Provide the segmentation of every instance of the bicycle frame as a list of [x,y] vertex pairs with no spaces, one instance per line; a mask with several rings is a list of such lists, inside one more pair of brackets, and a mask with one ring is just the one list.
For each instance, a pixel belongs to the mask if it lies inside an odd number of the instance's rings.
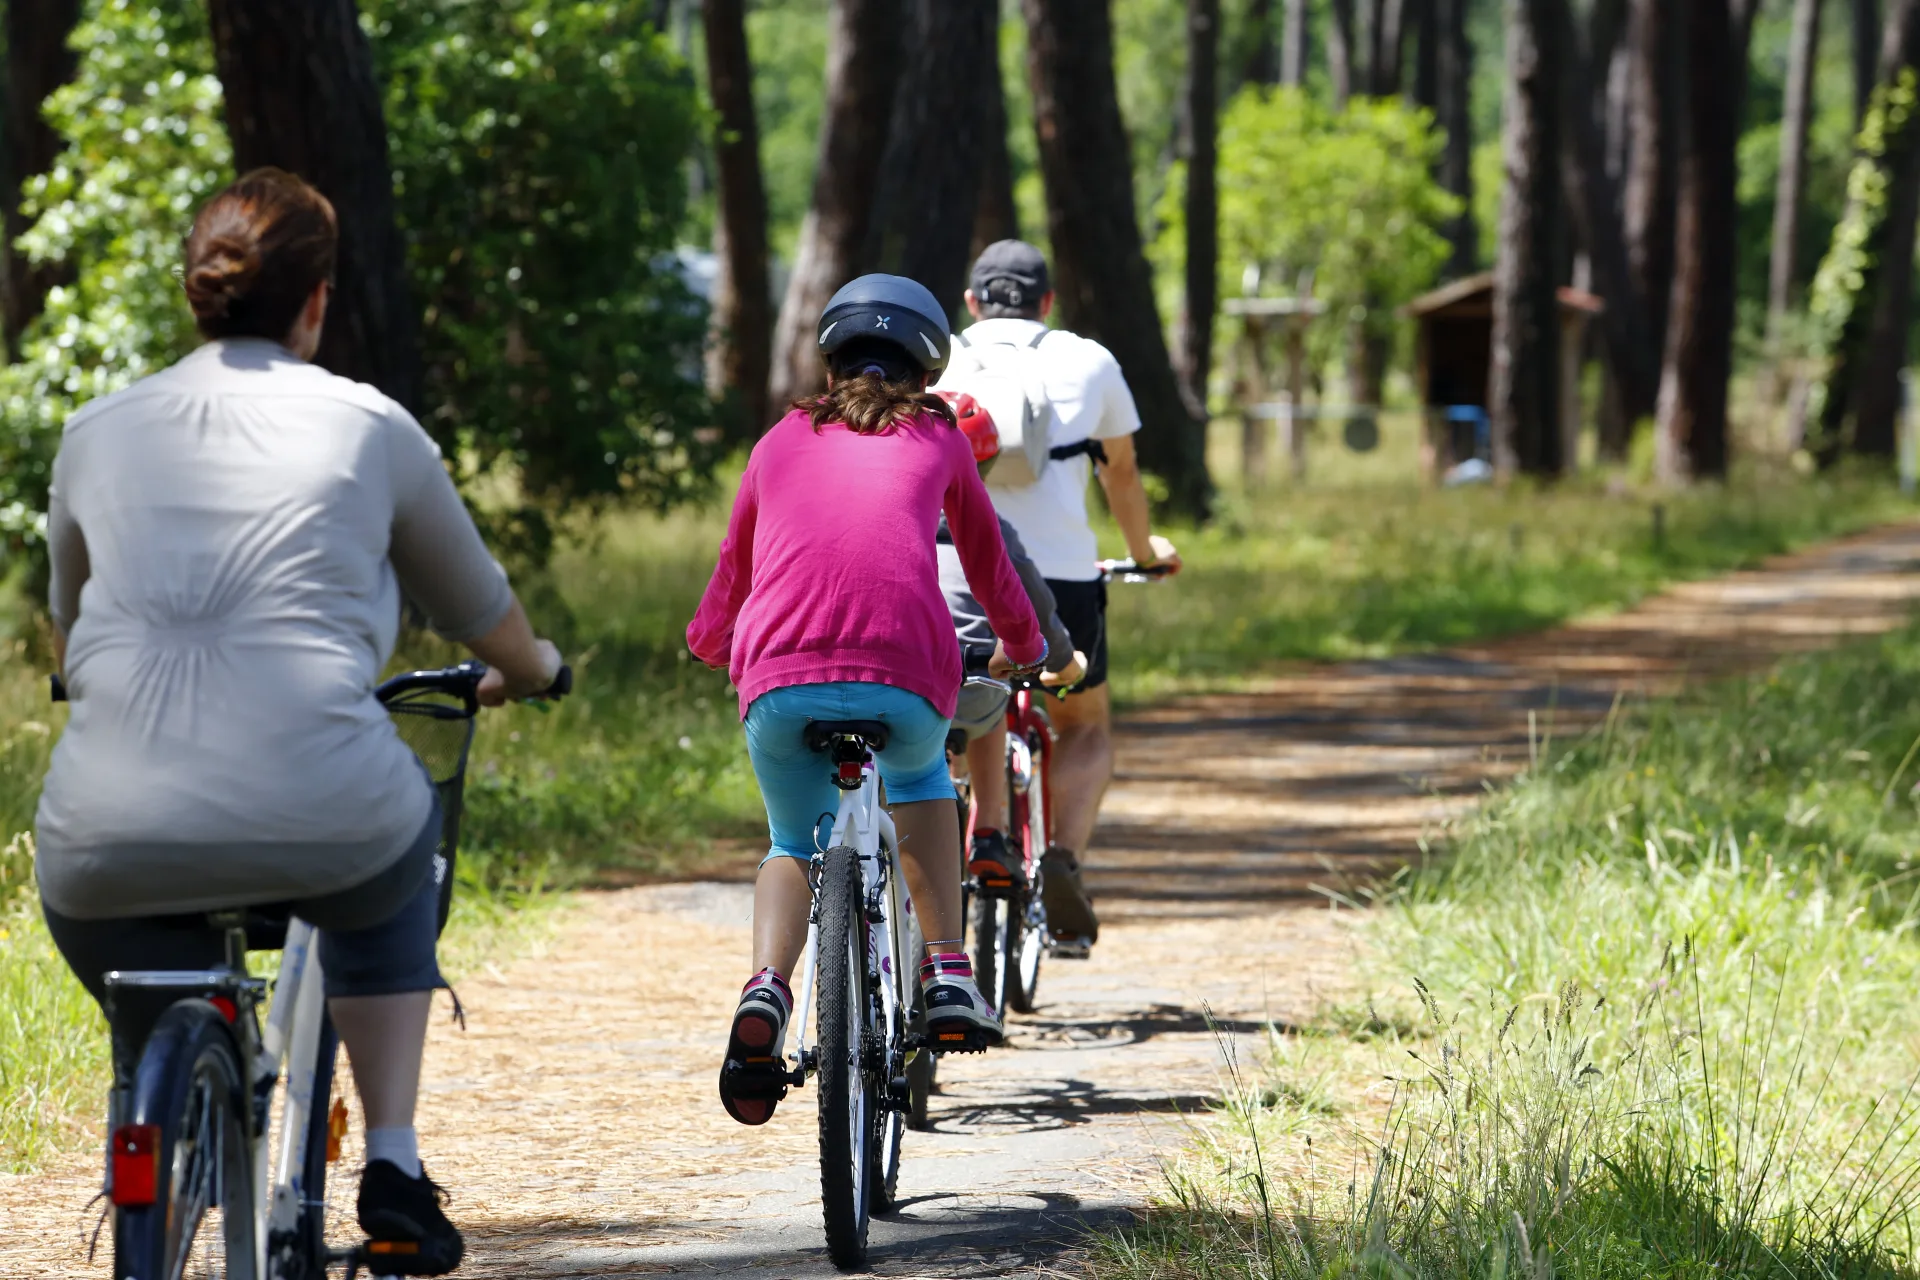
[[[898,841],[893,820],[879,802],[879,776],[871,760],[864,767],[860,788],[843,793],[827,847],[850,846],[858,853],[869,933],[869,954],[875,956],[879,971],[869,975],[880,987],[888,1044],[900,1042],[909,1009],[905,986],[917,961],[908,954],[907,919],[911,909],[898,863]],[[796,1018],[795,1041],[803,1072],[815,1061],[806,1038],[814,1006],[819,941],[819,908],[817,894],[812,909],[800,983],[794,989]],[[823,857],[817,853],[812,865],[816,884]],[[901,1064],[889,1063],[886,1079],[894,1079]],[[905,972],[899,959],[908,956]]]
[[256,1090],[280,1075],[285,1064],[285,1087],[278,1140],[269,1166],[267,1148],[272,1135],[263,1131],[257,1138],[255,1166],[261,1185],[255,1203],[258,1216],[256,1251],[261,1260],[260,1275],[279,1280],[268,1268],[267,1250],[272,1239],[295,1230],[302,1208],[311,1207],[305,1181],[314,1089],[325,1008],[324,979],[316,945],[318,932],[303,920],[291,920],[282,953],[281,978],[276,984],[258,1059],[252,1066]]

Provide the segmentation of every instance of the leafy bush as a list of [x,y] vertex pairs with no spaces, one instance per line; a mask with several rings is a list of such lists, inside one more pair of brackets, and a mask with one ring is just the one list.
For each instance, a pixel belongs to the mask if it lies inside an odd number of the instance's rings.
[[[510,480],[488,494],[517,493],[497,530],[524,533],[521,550],[545,554],[548,514],[617,497],[663,507],[704,492],[717,453],[698,365],[706,318],[670,256],[688,204],[683,166],[702,121],[689,75],[648,24],[637,0],[401,3],[375,0],[364,6],[388,89],[387,111],[399,218],[408,237],[428,377],[424,417],[473,494],[483,478]],[[22,361],[0,373],[0,546],[37,564],[50,463],[65,419],[79,405],[168,365],[197,342],[178,284],[179,242],[196,208],[231,176],[231,156],[203,5],[152,0],[91,0],[72,40],[80,55],[78,78],[47,103],[47,116],[68,144],[51,173],[29,184],[26,207],[36,221],[22,242],[37,260],[67,262],[74,280],[51,293],[45,313],[24,338]]]
[[702,121],[690,76],[635,0],[515,0],[444,0],[431,4],[374,0],[364,5],[387,94],[386,113],[397,173],[396,198],[423,315],[427,424],[469,481],[507,466],[518,482],[533,533],[543,528],[537,514],[619,495],[661,508],[704,492],[718,446],[699,370],[706,312],[679,275],[671,255],[687,212],[685,165]]
[[25,336],[21,360],[0,372],[0,546],[38,558],[50,468],[62,424],[75,407],[165,367],[196,344],[192,318],[178,285],[179,242],[194,209],[228,177],[230,156],[205,16],[199,5],[100,0],[91,5],[71,40],[80,56],[77,78],[49,99],[45,115],[69,144],[50,173],[31,180],[25,193],[26,209],[36,220],[21,242],[35,261],[65,261],[74,271],[72,282],[50,291],[44,313]]

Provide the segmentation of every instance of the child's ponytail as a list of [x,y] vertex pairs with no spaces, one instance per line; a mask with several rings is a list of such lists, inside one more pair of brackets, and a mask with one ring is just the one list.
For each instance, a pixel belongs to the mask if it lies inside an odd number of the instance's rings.
[[856,434],[875,434],[927,414],[957,429],[957,419],[945,399],[924,389],[927,375],[894,344],[861,340],[837,351],[830,362],[834,384],[823,394],[795,399],[790,408],[807,413],[816,433],[827,423],[841,423]]

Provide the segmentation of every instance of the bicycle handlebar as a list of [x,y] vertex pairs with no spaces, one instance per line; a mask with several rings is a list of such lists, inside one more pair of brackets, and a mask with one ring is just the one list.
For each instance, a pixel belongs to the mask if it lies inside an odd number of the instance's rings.
[[1098,562],[1102,581],[1119,581],[1127,583],[1137,583],[1157,581],[1165,578],[1175,571],[1171,564],[1159,563],[1144,566],[1131,559],[1121,560],[1107,560]]
[[1028,690],[1050,694],[1065,693],[1044,684],[1038,674],[999,677],[991,674],[990,667],[992,651],[983,649],[963,650],[963,686],[991,688],[1010,694],[1015,690]]

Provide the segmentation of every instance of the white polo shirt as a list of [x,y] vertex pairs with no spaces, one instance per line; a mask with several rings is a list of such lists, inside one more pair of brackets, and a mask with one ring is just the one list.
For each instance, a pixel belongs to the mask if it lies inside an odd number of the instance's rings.
[[[995,484],[991,472],[986,481],[997,510],[1017,531],[1030,556],[1048,580],[1093,581],[1099,577],[1097,542],[1087,516],[1086,489],[1093,472],[1091,459],[1082,455],[1051,462],[1035,484],[1009,488]],[[1054,413],[1049,433],[1049,448],[1128,436],[1141,428],[1137,407],[1116,360],[1100,343],[1066,331],[1053,331],[1041,343],[1047,393]],[[1003,318],[980,321],[964,331],[967,343],[1026,343],[1047,326],[1031,319]]]

